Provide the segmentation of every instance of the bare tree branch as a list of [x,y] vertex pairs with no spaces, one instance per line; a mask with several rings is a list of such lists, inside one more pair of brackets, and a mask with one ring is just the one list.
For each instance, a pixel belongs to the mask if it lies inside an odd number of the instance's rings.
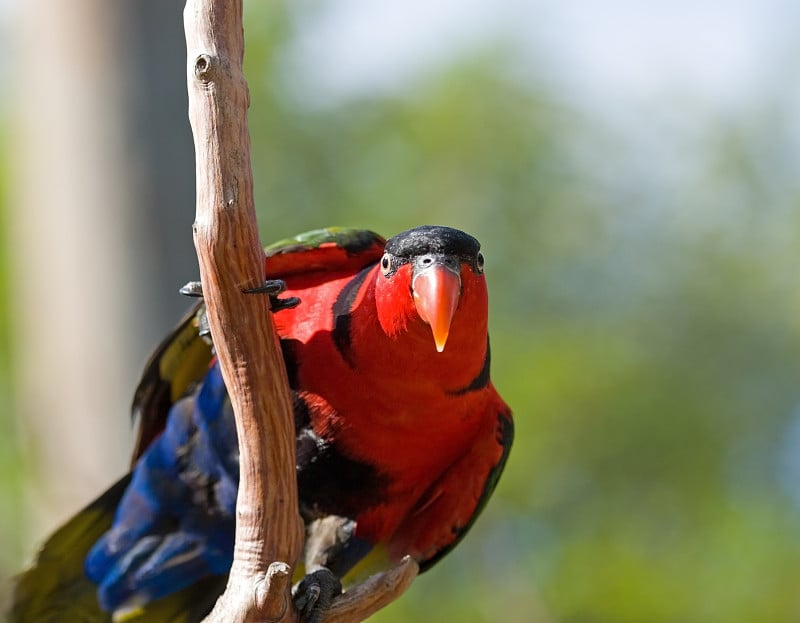
[[245,294],[241,290],[259,285],[264,280],[264,257],[258,233],[254,204],[249,138],[246,120],[249,96],[241,68],[244,48],[241,0],[188,0],[184,14],[188,59],[189,113],[196,149],[197,201],[194,235],[210,328],[221,369],[233,405],[239,442],[240,468],[234,559],[226,591],[207,621],[291,620],[290,596],[291,568],[299,557],[303,536],[302,522],[299,516],[295,469],[295,439],[290,398],[284,365],[265,297]]
[[[286,373],[266,299],[242,291],[260,284],[264,278],[264,261],[255,214],[249,140],[246,117],[249,102],[247,87],[242,71],[244,48],[241,0],[188,0],[184,12],[188,60],[189,115],[196,149],[197,201],[194,235],[210,328],[225,383],[233,404],[240,449],[240,472],[234,557],[227,588],[205,623],[272,621],[293,622],[298,619],[289,594],[293,567],[301,553],[304,527],[299,516],[295,466],[295,435]],[[327,620],[343,623],[362,620],[401,594],[419,571],[416,563],[407,558],[393,569],[373,577],[336,600]]]
[[406,557],[396,566],[384,572],[371,576],[336,599],[330,609],[325,619],[325,623],[356,623],[367,618],[399,597],[409,588],[419,571],[419,566],[412,558]]

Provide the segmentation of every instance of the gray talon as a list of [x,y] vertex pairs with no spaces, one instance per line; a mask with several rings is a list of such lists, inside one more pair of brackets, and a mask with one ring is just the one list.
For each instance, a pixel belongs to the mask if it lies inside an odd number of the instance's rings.
[[185,296],[196,298],[202,298],[203,294],[202,285],[200,281],[190,281],[179,289],[179,293]]

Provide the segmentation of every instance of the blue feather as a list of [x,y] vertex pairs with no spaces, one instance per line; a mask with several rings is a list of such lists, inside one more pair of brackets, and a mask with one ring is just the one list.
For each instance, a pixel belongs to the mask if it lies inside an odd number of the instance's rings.
[[238,448],[233,415],[219,368],[216,364],[211,367],[195,393],[179,401],[171,408],[164,432],[145,452],[135,466],[131,483],[117,510],[112,528],[101,537],[89,552],[85,562],[86,575],[98,585],[98,598],[103,609],[110,612],[158,599],[192,584],[209,575],[225,574],[230,570],[234,540],[236,495],[238,487]]

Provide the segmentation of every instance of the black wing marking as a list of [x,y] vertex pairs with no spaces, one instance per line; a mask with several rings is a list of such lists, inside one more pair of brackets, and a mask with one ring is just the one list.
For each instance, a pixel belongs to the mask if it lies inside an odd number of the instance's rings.
[[498,462],[489,472],[482,492],[475,509],[468,522],[463,527],[453,528],[454,538],[449,544],[438,551],[433,556],[420,562],[420,573],[426,571],[453,549],[463,538],[472,526],[488,502],[501,476],[509,455],[514,435],[514,426],[513,421],[508,412],[500,412],[498,416],[497,441],[503,448],[501,456]]
[[356,366],[352,356],[352,344],[350,332],[351,326],[351,313],[356,297],[372,268],[373,263],[365,267],[351,279],[339,294],[333,305],[332,311],[334,318],[332,335],[331,336],[338,351],[344,360],[352,368]]
[[487,342],[485,358],[482,368],[478,374],[467,386],[448,393],[452,396],[459,396],[474,391],[480,390],[486,387],[490,381],[490,375],[491,357],[489,341],[487,336]]

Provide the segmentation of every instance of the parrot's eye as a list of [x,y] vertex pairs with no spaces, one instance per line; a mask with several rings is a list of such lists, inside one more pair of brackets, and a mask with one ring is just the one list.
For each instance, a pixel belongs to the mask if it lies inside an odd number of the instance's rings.
[[384,276],[388,276],[391,271],[391,261],[390,257],[388,253],[383,255],[381,262],[381,266]]
[[484,269],[485,260],[483,254],[479,252],[477,255],[475,265],[476,268],[478,273],[483,273]]

